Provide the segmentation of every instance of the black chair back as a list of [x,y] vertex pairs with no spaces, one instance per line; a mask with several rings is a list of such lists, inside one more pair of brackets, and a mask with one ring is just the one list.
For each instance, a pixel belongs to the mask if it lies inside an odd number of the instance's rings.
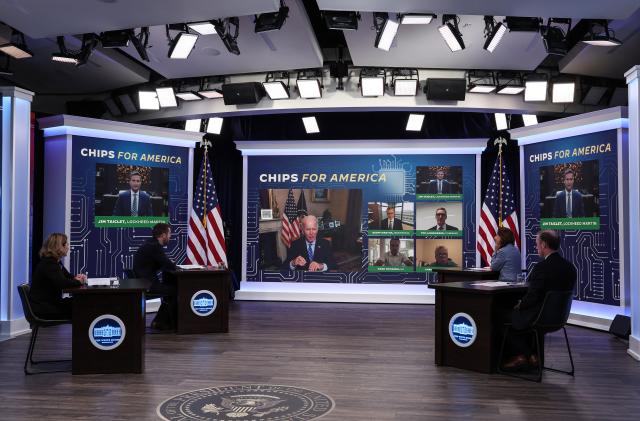
[[37,319],[29,301],[30,285],[25,283],[18,286],[18,291],[20,299],[22,304],[24,316],[32,327],[37,321]]
[[570,314],[571,307],[573,299],[573,290],[569,290],[567,291],[550,291],[546,293],[541,310],[533,324],[533,328],[541,329],[547,332],[552,332],[561,329],[566,323]]

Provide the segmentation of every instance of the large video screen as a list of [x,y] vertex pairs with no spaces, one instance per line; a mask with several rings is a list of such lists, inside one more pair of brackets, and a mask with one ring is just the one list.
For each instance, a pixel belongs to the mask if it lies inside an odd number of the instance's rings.
[[470,267],[476,265],[475,237],[475,156],[471,155],[411,155],[407,156],[330,156],[250,158],[248,176],[247,281],[368,283],[425,283],[435,279],[434,269],[442,267]]

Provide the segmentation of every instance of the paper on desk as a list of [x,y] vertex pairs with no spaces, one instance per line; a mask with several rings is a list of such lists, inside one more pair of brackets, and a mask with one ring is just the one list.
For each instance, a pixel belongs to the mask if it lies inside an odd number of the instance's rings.
[[470,285],[480,286],[495,287],[511,286],[513,283],[509,282],[499,281],[490,281],[486,282],[481,282],[473,283]]
[[190,264],[192,265],[175,265],[179,268],[185,270],[199,269],[203,269],[206,267],[201,265],[196,265]]
[[87,281],[87,286],[110,286],[112,282],[112,278],[88,278]]

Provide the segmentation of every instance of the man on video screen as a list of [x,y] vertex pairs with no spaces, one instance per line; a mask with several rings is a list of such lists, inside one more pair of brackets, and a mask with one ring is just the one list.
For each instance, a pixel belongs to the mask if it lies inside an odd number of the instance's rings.
[[153,214],[150,195],[144,191],[141,190],[142,180],[140,173],[136,171],[132,171],[129,176],[129,183],[130,189],[126,190],[120,191],[114,207],[113,214],[115,216],[153,216]]
[[445,179],[445,174],[444,170],[438,170],[436,173],[436,179],[430,180],[427,193],[432,194],[447,194],[451,193],[451,186],[448,180]]
[[583,199],[582,194],[573,188],[575,179],[575,172],[571,169],[566,169],[563,174],[563,181],[565,189],[557,192],[554,203],[553,217],[561,218],[585,217]]
[[336,265],[332,255],[331,244],[326,239],[317,238],[318,228],[317,218],[313,215],[308,215],[302,220],[303,232],[303,236],[291,243],[283,269],[287,270],[324,271],[336,269]]
[[431,230],[445,230],[449,231],[454,230],[458,230],[458,228],[452,225],[446,224],[447,215],[447,211],[444,207],[436,208],[435,218],[436,216],[436,225],[428,229]]

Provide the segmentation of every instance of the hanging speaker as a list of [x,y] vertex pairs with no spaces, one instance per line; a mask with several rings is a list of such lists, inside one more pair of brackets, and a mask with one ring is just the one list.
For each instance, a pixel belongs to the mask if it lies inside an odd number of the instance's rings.
[[629,316],[620,315],[616,315],[609,329],[609,333],[624,339],[629,339],[631,332],[631,320]]
[[426,93],[427,100],[465,101],[466,92],[466,79],[435,78],[427,78]]
[[256,104],[264,97],[265,93],[261,83],[255,82],[248,82],[246,83],[235,83],[222,85],[224,104],[227,105]]

